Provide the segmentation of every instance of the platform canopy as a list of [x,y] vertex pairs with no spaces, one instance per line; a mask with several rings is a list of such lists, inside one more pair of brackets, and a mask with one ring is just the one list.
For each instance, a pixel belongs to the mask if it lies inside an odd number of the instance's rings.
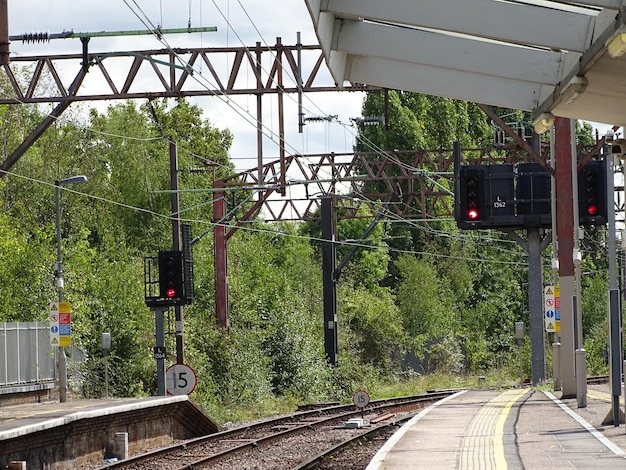
[[461,99],[491,105],[531,111],[534,118],[553,115],[616,125],[626,125],[626,0],[580,0],[575,2],[534,0],[305,0],[332,76],[339,86],[351,82]]

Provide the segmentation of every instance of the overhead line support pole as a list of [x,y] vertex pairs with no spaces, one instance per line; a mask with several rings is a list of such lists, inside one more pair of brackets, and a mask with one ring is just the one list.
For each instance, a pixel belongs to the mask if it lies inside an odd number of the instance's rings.
[[572,153],[572,138],[574,134],[574,123],[570,119],[557,117],[554,124],[555,136],[557,223],[559,274],[561,301],[561,359],[562,397],[573,398],[577,396],[577,389],[575,373],[575,339],[576,335],[574,315],[575,283],[573,256],[574,240],[574,222],[572,158],[576,157]]
[[[226,231],[226,226],[223,220],[226,213],[226,203],[224,198],[225,192],[214,194],[213,205],[213,218],[215,222],[214,243],[214,259],[215,281],[215,299],[217,324],[224,329],[228,329],[229,325],[228,287],[227,264]],[[224,182],[217,180],[215,186],[223,188]]]
[[[256,94],[257,128],[257,155],[258,173],[257,171],[258,184],[262,184],[263,180],[263,123],[262,100],[263,94],[261,90]],[[257,88],[259,91],[264,87],[261,79],[262,66],[261,59],[262,56],[261,51],[261,42],[256,42],[256,61],[255,68]],[[262,198],[262,193],[259,193],[259,198]]]
[[337,306],[337,298],[336,289],[337,281],[335,277],[336,251],[335,241],[336,233],[335,224],[334,197],[331,195],[327,195],[321,199],[322,246],[323,290],[324,328],[324,335],[325,353],[326,359],[329,365],[334,367],[338,365]]
[[[285,141],[284,116],[284,105],[283,72],[283,62],[282,64],[283,55],[281,38],[278,36],[276,46],[278,51],[277,54],[277,66],[278,88],[278,108],[279,130],[279,148],[280,170],[280,174],[279,178],[280,182],[280,187],[279,191],[282,196],[286,196],[286,184]],[[263,183],[263,181],[259,181],[259,185]]]
[[[177,144],[170,140],[169,145],[170,171],[171,205],[172,241],[172,249],[177,252],[181,250],[180,237],[180,208],[178,176],[178,163]],[[183,309],[181,305],[174,306],[175,316],[176,364],[184,364],[183,327]]]
[[0,0],[0,65],[7,65],[10,63],[9,50],[10,43],[9,36],[8,13],[8,0]]

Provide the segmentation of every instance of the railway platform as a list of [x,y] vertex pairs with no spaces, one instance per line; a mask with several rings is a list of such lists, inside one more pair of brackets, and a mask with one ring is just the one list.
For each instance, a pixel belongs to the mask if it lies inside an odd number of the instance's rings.
[[25,462],[28,469],[52,468],[59,469],[71,469],[102,463],[104,458],[113,453],[120,435],[126,441],[123,445],[129,452],[136,453],[145,448],[168,445],[177,439],[187,439],[215,432],[219,429],[216,424],[189,400],[187,396],[171,396],[167,397],[151,397],[132,399],[91,399],[69,400],[63,403],[57,401],[37,402],[16,405],[0,406],[0,468],[9,468],[11,462]]
[[476,390],[462,391],[422,411],[400,429],[373,458],[365,470],[467,469],[496,470],[589,469],[626,469],[626,435],[624,426],[603,426],[602,422],[612,409],[608,385],[589,385],[586,408],[578,408],[576,399],[560,399],[552,393],[527,388],[504,391]]

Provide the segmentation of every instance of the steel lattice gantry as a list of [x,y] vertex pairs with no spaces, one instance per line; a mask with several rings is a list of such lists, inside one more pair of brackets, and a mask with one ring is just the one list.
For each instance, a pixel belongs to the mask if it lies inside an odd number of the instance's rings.
[[305,0],[330,70],[337,84],[354,82],[450,97],[498,106],[532,111],[535,118],[546,112],[559,116],[620,125],[626,124],[626,89],[623,85],[626,63],[626,21],[624,0],[541,1],[537,0],[445,0],[431,1],[391,0],[383,2],[376,0]]
[[[117,52],[91,52],[84,54],[64,54],[23,57],[11,57],[11,64],[3,66],[3,74],[10,84],[0,97],[0,104],[47,103],[120,99],[133,99],[257,94],[261,93],[339,91],[332,83],[321,84],[325,70],[320,71],[323,61],[323,55],[319,45],[283,45],[279,40],[276,45],[269,47],[259,43],[249,47],[182,48]],[[282,68],[287,77],[301,77],[301,86],[293,82],[278,88],[277,72]],[[89,69],[89,76],[82,79],[80,88],[72,89],[71,85],[80,75],[80,69],[86,65]],[[347,90],[366,90],[367,86],[349,85]],[[27,73],[25,83],[18,77],[18,71]],[[298,52],[304,55],[301,67],[298,63]],[[49,78],[52,82],[52,86],[47,82]]]
[[[392,204],[387,211],[400,218],[427,220],[453,216],[453,206],[450,193],[454,159],[452,150],[421,150],[351,153],[330,153],[310,155],[289,155],[284,161],[278,160],[264,164],[261,181],[256,168],[232,175],[216,182],[216,186],[232,191],[241,188],[258,188],[259,196],[237,223],[228,229],[228,239],[241,223],[261,215],[265,221],[305,220],[319,216],[320,195],[341,194],[352,197],[337,199],[337,206],[349,217],[355,217],[362,206],[367,206],[375,213],[378,206],[397,198],[399,204]],[[531,160],[532,156],[517,144],[511,143],[505,146],[474,149],[466,149],[464,153],[465,163],[478,164],[511,163]],[[373,183],[377,183],[376,192],[369,189]],[[279,196],[283,193],[288,193],[285,198]],[[547,157],[545,148],[543,158]]]
[[[87,52],[88,38],[81,38],[84,53],[23,57],[11,57],[11,63],[0,67],[0,104],[29,104],[56,103],[56,106],[40,124],[2,164],[0,170],[7,172],[26,151],[73,102],[124,99],[143,99],[209,96],[222,97],[233,95],[257,95],[257,120],[262,121],[260,97],[265,94],[276,94],[280,97],[285,93],[301,93],[340,91],[329,78],[323,66],[324,58],[319,45],[284,45],[279,37],[275,46],[268,47],[259,43],[250,47],[183,48],[118,52]],[[365,91],[378,88],[355,83],[341,89],[349,91]]]

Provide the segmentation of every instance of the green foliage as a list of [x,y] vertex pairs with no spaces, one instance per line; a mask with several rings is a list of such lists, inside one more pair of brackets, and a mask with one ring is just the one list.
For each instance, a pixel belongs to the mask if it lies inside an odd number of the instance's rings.
[[600,323],[596,323],[588,333],[583,336],[584,340],[584,348],[586,352],[587,366],[587,374],[591,376],[605,375],[609,375],[609,355],[607,337],[608,339],[608,322],[606,321]]
[[[324,355],[320,227],[316,222],[267,224],[257,221],[247,223],[228,239],[230,330],[215,325],[213,221],[213,180],[232,173],[228,152],[233,137],[229,131],[215,128],[203,116],[203,110],[184,100],[155,100],[148,104],[119,103],[102,112],[91,110],[87,117],[69,116],[50,128],[0,183],[3,198],[0,219],[0,280],[3,286],[0,308],[0,321],[46,320],[49,302],[57,298],[52,267],[56,261],[55,180],[84,173],[89,182],[60,189],[63,266],[66,284],[64,295],[73,307],[73,340],[88,358],[71,371],[74,384],[80,382],[86,397],[103,396],[104,359],[100,350],[101,333],[111,332],[112,348],[108,360],[111,396],[142,396],[156,393],[154,347],[154,315],[144,304],[144,260],[171,246],[170,150],[177,144],[180,173],[181,216],[199,237],[193,247],[196,295],[194,305],[184,307],[185,359],[195,370],[199,379],[194,398],[221,421],[241,418],[244,406],[252,410],[249,417],[257,417],[280,405],[283,411],[301,401],[349,400],[360,387],[382,395],[393,381],[415,388],[437,383],[458,386],[476,381],[475,374],[516,370],[517,351],[514,347],[513,322],[524,318],[527,268],[520,248],[501,233],[460,233],[452,221],[380,221],[365,240],[361,240],[374,215],[362,206],[355,220],[337,220],[338,264],[359,244],[338,279],[339,368],[328,368]],[[465,147],[484,145],[492,136],[488,120],[474,104],[391,91],[389,129],[370,127],[360,130],[358,150],[383,149],[449,148],[456,139]],[[590,230],[584,240],[583,327],[591,371],[602,371],[606,328],[606,266],[604,231]],[[7,155],[43,117],[35,107],[0,107],[0,145]],[[227,194],[233,217],[249,208],[252,193]],[[362,114],[382,115],[384,94],[369,93]],[[173,358],[174,335],[167,335],[168,353]],[[167,324],[173,323],[172,312],[167,313]],[[512,119],[525,119],[517,111]],[[440,184],[452,188],[450,180]]]
[[453,321],[452,317],[453,313],[452,299],[446,293],[446,288],[432,264],[409,255],[401,255],[396,262],[402,279],[397,290],[398,305],[402,314],[403,325],[406,332],[412,339],[412,347],[421,350],[429,340],[443,337],[451,331]]
[[608,282],[604,276],[597,274],[595,275],[586,276],[583,283],[582,309],[583,338],[589,334],[600,324],[607,325]]
[[295,236],[295,228],[289,224],[279,224],[278,228],[258,224],[253,232],[241,231],[235,236],[229,250],[230,272],[231,327],[227,336],[214,329],[197,330],[192,338],[195,360],[199,367],[206,371],[205,380],[210,377],[210,383],[202,385],[198,394],[209,401],[218,390],[217,401],[229,402],[234,401],[252,402],[276,396],[297,396],[304,400],[320,398],[328,372],[323,356],[321,343],[322,315],[317,293],[321,290],[319,268],[314,262],[308,240]]
[[341,289],[341,314],[339,327],[341,331],[350,331],[350,335],[346,341],[346,346],[359,357],[360,362],[371,365],[378,369],[390,372],[397,369],[404,352],[407,341],[405,331],[402,327],[402,321],[399,310],[394,304],[394,300],[388,289],[379,288],[372,292],[361,288],[351,289]]
[[[372,151],[375,147],[383,150],[434,149],[442,148],[451,149],[454,141],[459,141],[464,148],[485,145],[492,136],[492,130],[484,113],[473,103],[446,98],[436,97],[410,92],[388,91],[388,114],[387,127],[377,126],[366,126],[360,131],[356,149],[360,151]],[[385,106],[385,92],[369,92],[364,102],[362,112],[363,116],[380,116],[384,114]]]

